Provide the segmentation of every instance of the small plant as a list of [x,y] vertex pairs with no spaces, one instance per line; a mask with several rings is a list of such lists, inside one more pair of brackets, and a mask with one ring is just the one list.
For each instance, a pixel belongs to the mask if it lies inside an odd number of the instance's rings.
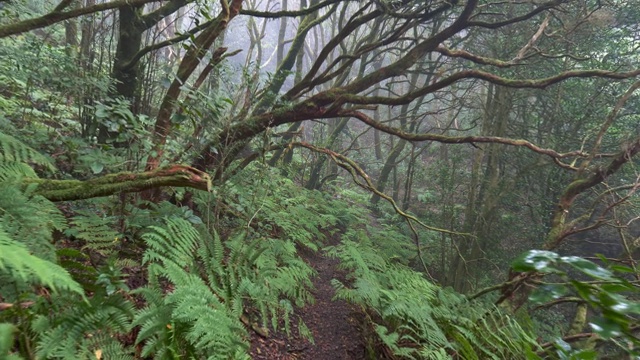
[[167,219],[163,227],[153,226],[142,236],[148,247],[144,257],[149,273],[149,286],[136,291],[147,300],[147,306],[137,313],[134,325],[141,326],[136,342],[143,344],[142,356],[153,355],[155,359],[178,357],[182,358],[205,357],[209,359],[247,358],[247,327],[260,332],[265,332],[268,322],[274,330],[281,318],[288,333],[293,304],[300,306],[313,300],[307,289],[313,271],[295,256],[295,249],[290,242],[272,239],[251,238],[244,229],[223,241],[215,231],[208,232],[203,226],[196,227],[184,219]]

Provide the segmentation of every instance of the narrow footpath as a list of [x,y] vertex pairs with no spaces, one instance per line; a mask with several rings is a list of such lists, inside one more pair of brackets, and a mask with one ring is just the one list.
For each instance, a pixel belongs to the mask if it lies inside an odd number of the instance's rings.
[[301,317],[313,335],[315,345],[301,338],[298,334],[297,317],[292,317],[292,338],[288,338],[283,334],[272,334],[267,338],[258,337],[255,333],[252,337],[251,354],[254,360],[288,360],[292,359],[319,360],[358,360],[365,359],[365,348],[359,327],[359,319],[362,315],[351,305],[343,301],[332,301],[335,292],[331,284],[332,279],[344,280],[344,273],[337,269],[339,261],[325,256],[320,252],[303,251],[302,256],[319,274],[313,279],[314,287],[313,293],[316,301],[313,305],[309,305],[302,309],[296,309],[296,315]]

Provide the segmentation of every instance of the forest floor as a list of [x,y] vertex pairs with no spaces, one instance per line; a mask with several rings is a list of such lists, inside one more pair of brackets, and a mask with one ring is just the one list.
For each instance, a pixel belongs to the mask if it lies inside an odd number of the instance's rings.
[[[345,272],[337,268],[339,261],[326,256],[321,251],[313,252],[309,250],[303,250],[300,255],[318,272],[317,276],[313,279],[315,303],[295,310],[295,315],[292,319],[290,339],[283,333],[272,333],[266,338],[253,333],[251,344],[251,355],[254,360],[290,360],[297,359],[320,360],[358,360],[365,359],[365,344],[360,327],[363,313],[343,300],[332,301],[335,291],[330,282],[334,278],[345,282]],[[314,344],[299,336],[297,320],[299,316],[313,335]],[[332,236],[330,242],[340,241]]]

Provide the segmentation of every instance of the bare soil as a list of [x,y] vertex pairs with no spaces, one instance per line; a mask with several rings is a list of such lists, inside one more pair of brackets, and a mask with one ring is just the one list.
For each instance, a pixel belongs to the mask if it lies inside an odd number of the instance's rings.
[[344,281],[345,273],[337,269],[338,260],[329,258],[320,252],[302,251],[302,257],[319,273],[313,280],[316,303],[295,310],[295,319],[300,316],[313,335],[314,343],[305,340],[298,333],[297,320],[292,320],[291,339],[281,333],[271,333],[268,338],[261,337],[256,334],[252,334],[251,352],[252,358],[256,360],[286,360],[297,359],[320,360],[357,360],[366,359],[365,344],[360,327],[363,313],[343,300],[332,300],[335,293],[330,281],[335,278]]

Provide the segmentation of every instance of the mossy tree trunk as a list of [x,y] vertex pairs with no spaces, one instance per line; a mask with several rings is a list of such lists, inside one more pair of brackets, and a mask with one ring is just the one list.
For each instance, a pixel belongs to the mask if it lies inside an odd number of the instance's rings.
[[208,174],[188,166],[182,165],[172,165],[151,171],[139,173],[125,172],[111,174],[85,181],[75,180],[55,180],[26,178],[22,180],[23,186],[37,184],[34,194],[42,196],[52,201],[69,201],[86,199],[130,192],[137,192],[169,186],[186,187],[207,191],[212,191],[212,181]]
[[[131,102],[133,114],[138,113],[139,97],[138,99],[140,76],[139,62],[141,57],[143,33],[157,24],[165,17],[177,11],[192,0],[171,0],[152,12],[143,14],[144,5],[126,5],[118,8],[118,38],[111,76],[114,83],[114,91],[109,95],[113,98],[120,97]],[[114,139],[118,136],[118,132],[111,131],[104,126],[99,126],[98,141],[103,143]]]
[[[489,143],[481,151],[477,151],[472,166],[471,183],[469,187],[471,192],[465,209],[464,232],[476,234],[474,239],[459,239],[452,262],[455,276],[451,284],[455,290],[465,293],[470,290],[477,278],[478,270],[481,266],[482,259],[489,241],[493,241],[492,234],[496,219],[499,214],[496,210],[504,193],[505,180],[510,176],[502,171],[503,152],[504,148]],[[494,87],[487,93],[486,111],[483,117],[482,135],[504,136],[512,107],[512,90],[504,87]]]

